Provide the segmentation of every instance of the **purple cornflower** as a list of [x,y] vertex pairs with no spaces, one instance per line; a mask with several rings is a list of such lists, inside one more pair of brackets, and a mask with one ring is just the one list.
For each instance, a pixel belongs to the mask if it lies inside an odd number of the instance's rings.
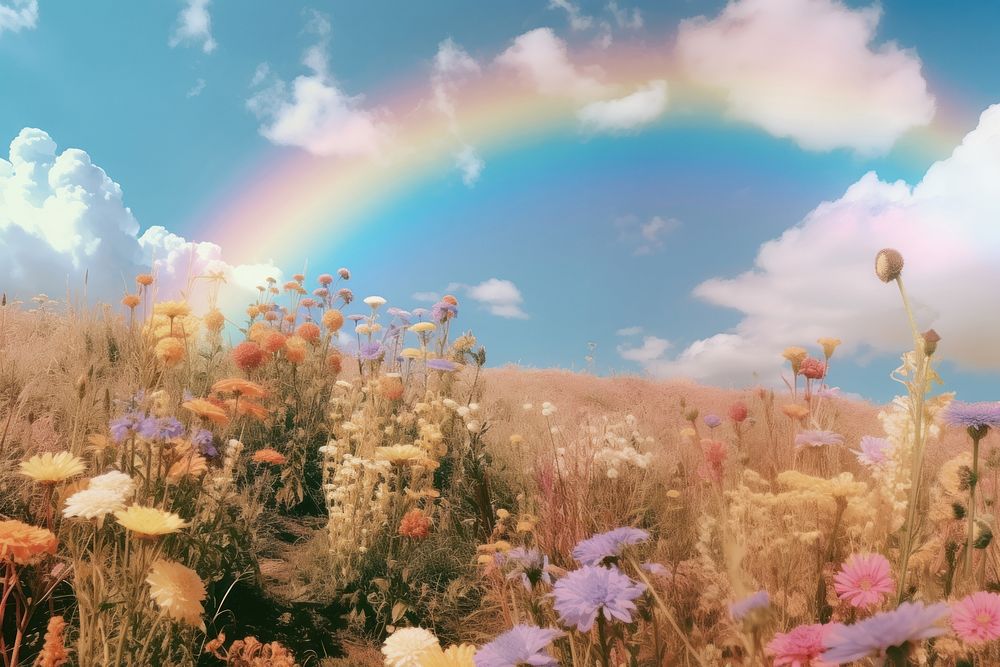
[[938,603],[926,606],[921,602],[903,602],[894,610],[880,613],[851,625],[832,625],[824,637],[823,643],[827,650],[821,656],[822,661],[834,664],[842,664],[857,661],[869,657],[885,658],[889,654],[906,655],[910,647],[924,640],[948,633],[947,629],[942,623],[951,611],[947,603]]
[[520,578],[526,590],[531,591],[533,587],[540,583],[551,584],[551,577],[547,569],[549,562],[548,556],[543,554],[537,549],[526,549],[522,547],[517,547],[505,553],[501,552],[497,553],[497,561],[500,566],[508,565],[512,567],[507,576],[508,579]]
[[619,620],[625,623],[632,623],[632,612],[636,611],[634,601],[646,591],[645,585],[636,582],[615,568],[595,566],[585,566],[567,574],[557,581],[553,589],[554,607],[564,625],[573,627],[580,632],[589,632],[599,614],[609,621]]
[[534,667],[556,667],[559,662],[544,650],[558,637],[564,633],[556,629],[521,624],[514,627],[479,649],[474,657],[475,667],[518,667],[525,664]]
[[430,312],[425,308],[420,307],[412,310],[412,315],[417,318],[423,318]]
[[882,438],[870,436],[863,436],[860,441],[859,446],[859,450],[855,451],[856,458],[861,464],[869,468],[878,468],[888,463],[891,444],[886,438]]
[[213,436],[211,432],[205,429],[198,429],[193,431],[190,437],[192,443],[196,445],[204,456],[215,457],[219,453],[213,444]]
[[600,533],[578,543],[572,553],[573,557],[582,564],[591,566],[602,565],[604,561],[617,559],[625,546],[645,542],[650,536],[648,532],[644,530],[630,527],[620,527],[604,533]]
[[994,402],[986,402],[968,403],[953,401],[946,409],[944,413],[944,419],[946,423],[952,426],[964,427],[971,430],[979,430],[992,428],[1000,428],[1000,403]]
[[118,418],[110,421],[109,428],[113,441],[119,443],[126,439],[129,435],[135,433],[138,429],[144,417],[143,414],[137,411],[132,411],[125,414]]
[[386,312],[391,316],[399,318],[404,324],[408,324],[409,319],[412,317],[411,313],[397,307],[389,307]]
[[442,322],[451,317],[457,316],[458,310],[456,305],[443,301],[439,301],[432,306],[431,311],[432,318],[436,321]]
[[730,604],[729,609],[731,617],[737,622],[741,621],[752,612],[758,609],[766,608],[770,603],[769,595],[767,591],[761,590]]
[[452,372],[458,369],[458,365],[454,362],[446,359],[435,358],[437,359],[430,359],[425,362],[428,369],[448,372]]
[[371,342],[361,346],[358,353],[360,358],[364,361],[376,361],[381,359],[384,354],[384,349],[380,342]]
[[832,431],[824,430],[807,430],[799,433],[795,436],[795,448],[800,449],[807,447],[817,447],[839,445],[843,444],[843,436]]
[[709,414],[704,417],[704,421],[707,426],[712,429],[716,428],[722,423],[722,419],[717,415],[713,414]]
[[184,428],[180,421],[173,417],[165,417],[161,418],[151,417],[146,417],[139,423],[137,431],[142,437],[151,440],[157,439],[164,440],[175,437],[179,437],[183,433]]

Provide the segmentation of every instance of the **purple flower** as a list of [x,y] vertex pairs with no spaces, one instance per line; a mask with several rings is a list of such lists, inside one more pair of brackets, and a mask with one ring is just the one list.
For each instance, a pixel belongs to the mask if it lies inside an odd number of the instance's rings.
[[434,359],[430,359],[426,361],[426,365],[429,369],[448,372],[452,372],[458,370],[458,365],[454,362],[444,359],[436,358]]
[[401,309],[397,307],[390,307],[386,311],[390,316],[397,317],[406,324],[408,324],[409,320],[412,316],[410,312]]
[[443,301],[439,301],[432,306],[431,311],[432,318],[436,321],[442,322],[450,317],[456,316],[458,312],[458,309],[456,305]]
[[420,307],[412,310],[412,315],[417,318],[423,318],[430,312],[425,308]]
[[551,584],[551,577],[547,569],[549,562],[548,556],[544,555],[537,549],[528,550],[522,547],[517,547],[505,553],[497,552],[497,563],[502,566],[511,566],[511,570],[507,576],[508,580],[520,577],[526,590],[530,591],[536,584],[543,583]]
[[380,342],[371,342],[361,346],[358,353],[360,358],[364,361],[376,361],[381,359],[384,354],[384,349]]
[[606,560],[617,559],[625,546],[645,542],[650,536],[648,532],[644,530],[630,527],[620,527],[607,532],[595,535],[577,544],[572,553],[573,557],[582,564],[592,566],[601,565]]
[[949,425],[963,427],[970,429],[1000,428],[1000,403],[989,402],[966,403],[957,401],[953,401],[945,410],[944,419]]
[[717,427],[722,424],[722,419],[717,415],[713,414],[709,414],[704,417],[704,422],[708,427],[713,429]]
[[951,613],[947,603],[937,603],[926,607],[922,602],[904,602],[895,610],[880,613],[851,625],[832,625],[824,638],[823,643],[827,650],[821,656],[822,661],[837,664],[842,664],[861,660],[867,657],[884,658],[890,649],[905,653],[910,645],[947,633],[947,629],[941,622]]
[[770,603],[768,591],[761,590],[750,595],[729,605],[730,614],[733,619],[738,622],[742,620],[752,612],[758,609],[766,608]]
[[349,315],[347,319],[348,319],[354,322],[358,322],[362,320],[366,319],[365,316],[358,314],[351,314],[353,315]]
[[557,581],[553,589],[554,607],[564,625],[571,626],[581,632],[589,632],[600,613],[608,621],[620,620],[625,623],[632,623],[632,612],[637,611],[633,601],[644,593],[646,588],[615,568],[595,566],[585,566],[566,575]]
[[137,431],[143,438],[152,440],[157,439],[164,440],[175,437],[179,437],[184,431],[183,425],[176,418],[172,417],[157,418],[155,417],[146,417],[139,423]]
[[859,450],[855,451],[856,457],[861,464],[869,468],[877,468],[887,463],[891,444],[887,439],[870,436],[863,436],[859,444]]
[[544,650],[551,644],[554,639],[562,635],[561,631],[551,628],[542,628],[530,625],[517,625],[481,648],[474,657],[475,667],[518,667],[525,664],[534,667],[556,667],[559,662]]
[[648,562],[640,565],[641,569],[649,574],[659,577],[669,577],[671,573],[669,568],[659,563],[653,562]]
[[136,432],[140,424],[143,419],[143,415],[136,411],[125,413],[120,417],[113,420],[109,423],[109,428],[113,441],[120,443],[131,434]]
[[832,431],[824,430],[808,430],[798,433],[795,437],[795,447],[799,449],[807,447],[817,447],[839,445],[843,444],[843,437],[839,434]]
[[213,436],[211,432],[205,429],[197,429],[190,436],[192,443],[196,445],[204,456],[215,457],[219,453],[213,444]]

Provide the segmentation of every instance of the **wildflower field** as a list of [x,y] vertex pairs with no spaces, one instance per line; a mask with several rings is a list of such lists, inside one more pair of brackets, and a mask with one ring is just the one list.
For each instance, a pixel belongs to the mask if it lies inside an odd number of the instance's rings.
[[[187,301],[158,300],[156,275],[142,273],[118,306],[84,310],[40,295],[31,303],[5,302],[0,312],[0,450],[4,459],[0,551],[4,572],[0,609],[3,665],[384,665],[398,667],[813,665],[1000,665],[1000,562],[993,536],[1000,467],[1000,403],[959,403],[935,371],[936,350],[948,340],[910,320],[914,346],[891,373],[901,396],[882,408],[840,397],[829,385],[840,341],[829,337],[785,350],[784,387],[733,391],[566,373],[487,367],[486,345],[461,328],[459,299],[446,295],[430,309],[400,310],[376,295],[354,301],[346,268],[335,273],[264,284],[242,321],[228,321],[216,307],[220,281],[202,282],[209,309],[195,313]],[[897,289],[906,303],[900,253],[885,249],[876,257],[872,289]]]

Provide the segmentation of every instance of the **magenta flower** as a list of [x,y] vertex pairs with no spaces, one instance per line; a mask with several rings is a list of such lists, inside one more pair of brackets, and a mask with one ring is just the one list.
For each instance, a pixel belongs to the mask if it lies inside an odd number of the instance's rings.
[[824,667],[830,664],[822,661],[820,657],[824,650],[823,638],[830,626],[822,624],[799,625],[786,633],[777,633],[767,645],[765,650],[773,659],[773,666],[778,667],[782,666],[795,667]]
[[979,644],[1000,638],[1000,594],[986,592],[975,592],[952,604],[951,611],[951,623],[957,635],[964,641],[970,644]]
[[882,602],[884,595],[891,593],[895,587],[889,561],[880,554],[853,554],[843,565],[841,569],[834,577],[834,587],[839,598],[858,608],[869,608]]
[[890,654],[906,656],[911,648],[924,640],[948,633],[943,623],[951,611],[946,603],[938,603],[928,606],[920,602],[903,602],[897,609],[881,613],[851,625],[832,624],[822,640],[827,650],[820,656],[823,661],[837,665],[849,663],[871,657],[883,660]]
[[585,566],[567,574],[557,581],[553,588],[554,607],[564,625],[573,627],[580,632],[590,632],[599,615],[609,621],[619,620],[625,623],[632,623],[632,612],[637,611],[633,601],[642,595],[646,589],[644,585],[636,582],[615,568]]

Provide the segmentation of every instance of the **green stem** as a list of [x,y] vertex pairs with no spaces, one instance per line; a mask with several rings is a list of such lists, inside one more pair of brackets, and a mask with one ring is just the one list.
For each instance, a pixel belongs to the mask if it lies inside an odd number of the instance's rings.
[[969,492],[969,506],[967,514],[968,519],[967,538],[964,566],[964,573],[966,578],[970,578],[972,573],[972,554],[974,546],[974,534],[976,506],[976,491],[978,483],[979,457],[979,449],[980,437],[973,437],[973,450],[972,473]]

